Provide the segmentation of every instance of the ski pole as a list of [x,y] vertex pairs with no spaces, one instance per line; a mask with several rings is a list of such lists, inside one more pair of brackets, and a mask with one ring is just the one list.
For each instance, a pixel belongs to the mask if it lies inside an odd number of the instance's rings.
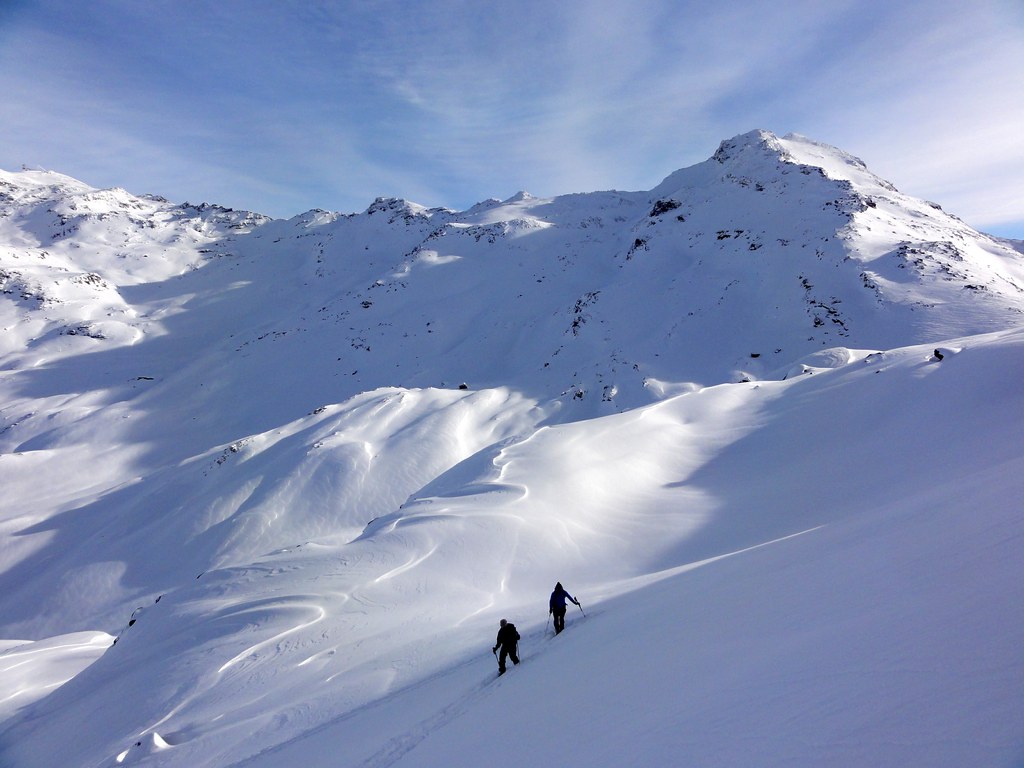
[[577,606],[581,611],[581,612],[585,618],[586,616],[586,615],[582,608],[581,604],[577,601]]

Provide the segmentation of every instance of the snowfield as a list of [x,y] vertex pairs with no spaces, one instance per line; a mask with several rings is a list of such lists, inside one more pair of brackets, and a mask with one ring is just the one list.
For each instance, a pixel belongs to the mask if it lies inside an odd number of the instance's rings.
[[[0,689],[0,764],[15,766],[363,766],[543,765],[1010,766],[1024,764],[1024,514],[1024,323],[1024,259],[1017,245],[978,234],[934,204],[905,197],[848,154],[805,138],[757,131],[726,141],[706,163],[675,172],[654,190],[485,201],[463,213],[380,199],[359,215],[313,211],[287,220],[100,189],[45,171],[0,174],[0,482]],[[522,663],[498,680],[491,650],[501,617],[518,625]],[[548,622],[547,598],[557,580],[582,601],[556,639]]]

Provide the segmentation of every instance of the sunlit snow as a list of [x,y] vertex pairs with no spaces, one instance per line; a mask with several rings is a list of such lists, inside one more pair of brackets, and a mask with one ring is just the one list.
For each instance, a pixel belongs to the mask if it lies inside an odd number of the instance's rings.
[[[800,136],[755,131],[724,142],[709,161],[671,174],[655,190],[487,200],[462,213],[380,198],[359,215],[312,211],[288,220],[101,189],[46,171],[0,172],[0,478],[0,765],[18,766],[588,766],[1011,766],[1024,762],[1024,515],[1024,323],[1024,261],[1019,246],[977,233],[935,204],[904,196],[850,155]],[[491,650],[501,617],[518,625],[522,663],[498,680]],[[547,598],[557,580],[581,600],[556,639],[549,624]]]

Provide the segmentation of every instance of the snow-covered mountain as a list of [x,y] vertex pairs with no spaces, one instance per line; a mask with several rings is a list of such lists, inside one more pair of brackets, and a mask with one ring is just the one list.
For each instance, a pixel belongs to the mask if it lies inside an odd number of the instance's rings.
[[[1019,714],[1024,697],[1021,537],[1024,263],[1019,244],[980,234],[936,205],[903,195],[851,156],[803,137],[755,131],[724,142],[708,161],[673,173],[653,190],[487,200],[461,212],[380,198],[359,215],[312,211],[289,220],[90,187],[50,171],[0,172],[0,478],[0,638],[0,763],[20,766],[467,765],[494,763],[566,765],[1008,765],[1024,756]],[[489,645],[503,615],[520,626],[525,664],[495,685]],[[545,629],[547,592],[561,578],[587,607],[556,641]],[[587,739],[568,746],[560,728]]]

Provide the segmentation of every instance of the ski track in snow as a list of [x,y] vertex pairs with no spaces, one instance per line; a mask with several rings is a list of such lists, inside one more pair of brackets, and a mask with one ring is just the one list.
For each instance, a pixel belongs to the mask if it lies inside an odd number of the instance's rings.
[[392,738],[376,753],[359,764],[360,768],[386,768],[396,763],[425,739],[465,712],[480,700],[488,690],[497,681],[486,681],[463,697],[444,707],[434,715],[419,723],[411,730],[400,736]]

